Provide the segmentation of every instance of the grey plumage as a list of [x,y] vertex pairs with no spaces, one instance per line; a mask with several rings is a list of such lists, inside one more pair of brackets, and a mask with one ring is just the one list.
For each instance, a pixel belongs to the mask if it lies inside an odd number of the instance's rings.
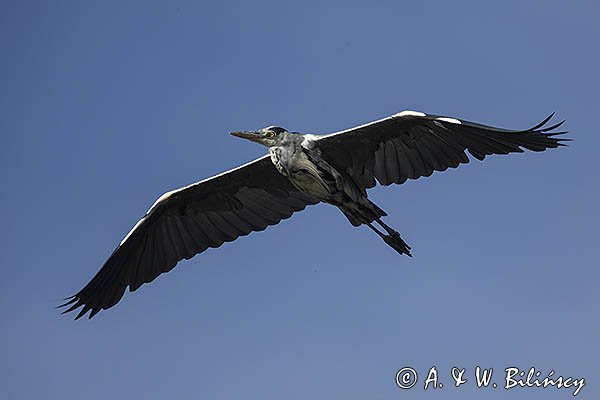
[[358,127],[324,136],[297,134],[274,126],[255,131],[231,133],[269,147],[269,154],[242,166],[161,196],[128,234],[89,283],[62,306],[70,306],[64,313],[83,307],[75,318],[79,318],[91,310],[89,318],[115,305],[122,297],[127,287],[133,291],[171,269],[182,259],[188,259],[210,247],[216,248],[224,243],[275,224],[310,205],[323,202],[337,206],[354,226],[367,225],[398,253],[410,255],[410,249],[397,232],[380,220],[387,214],[367,198],[367,189],[379,183],[383,185],[398,184],[469,162],[465,151],[481,161],[490,154],[507,154],[524,150],[541,151],[562,146],[564,140],[554,136],[566,133],[555,131],[563,122],[545,128],[552,115],[534,127],[521,131],[505,130],[447,117],[443,117],[411,111],[404,112]]

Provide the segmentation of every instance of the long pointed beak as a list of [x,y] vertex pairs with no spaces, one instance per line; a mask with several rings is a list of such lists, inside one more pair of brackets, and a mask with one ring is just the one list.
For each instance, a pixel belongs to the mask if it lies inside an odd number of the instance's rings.
[[230,132],[231,135],[238,137],[255,141],[261,138],[262,136],[259,132],[253,131],[237,131],[235,132]]

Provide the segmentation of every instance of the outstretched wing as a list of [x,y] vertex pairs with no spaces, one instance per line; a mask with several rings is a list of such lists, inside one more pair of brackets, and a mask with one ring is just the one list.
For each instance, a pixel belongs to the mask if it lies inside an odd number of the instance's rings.
[[480,161],[490,154],[506,154],[514,152],[523,152],[523,148],[534,151],[542,151],[564,145],[562,141],[570,140],[553,137],[565,133],[555,131],[564,121],[548,127],[545,126],[554,114],[530,129],[519,131],[502,129],[453,118],[426,114],[414,111],[404,111],[392,116],[357,127],[323,136],[316,140],[316,144],[330,163],[350,174],[362,190],[376,186],[376,179],[381,185],[401,184],[408,180],[430,175],[435,171],[442,171],[470,162],[465,150]]
[[142,284],[150,282],[162,273],[168,272],[182,259],[188,259],[210,247],[214,248],[254,231],[260,231],[289,217],[296,211],[302,210],[308,205],[317,203],[317,200],[297,190],[275,168],[267,155],[247,164],[216,176],[164,194],[152,206],[146,214],[127,235],[90,282],[61,306],[70,306],[64,313],[83,307],[76,320],[91,310],[90,319],[101,310],[114,306],[122,297],[128,285],[130,291],[136,291]]

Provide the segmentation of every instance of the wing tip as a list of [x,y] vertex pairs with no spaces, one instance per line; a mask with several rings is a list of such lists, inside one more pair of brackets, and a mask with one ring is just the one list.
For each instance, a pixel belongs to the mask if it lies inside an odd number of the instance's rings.
[[62,301],[66,301],[64,303],[54,307],[56,309],[62,308],[67,306],[77,301],[77,295],[73,295],[62,299]]
[[71,306],[64,310],[59,314],[63,315],[74,311],[83,306],[83,307],[75,317],[74,320],[77,320],[84,316],[87,312],[91,310],[91,312],[88,317],[89,320],[103,309],[100,307],[94,307],[82,301],[81,297],[77,294],[63,299],[64,303],[54,307],[56,309],[58,309],[69,306]]
[[569,142],[574,140],[571,138],[556,137],[562,135],[569,133],[569,130],[555,131],[560,127],[566,122],[566,119],[554,124],[550,126],[546,126],[551,119],[556,114],[553,112],[542,121],[533,127],[525,131],[522,131],[522,133],[528,133],[537,134],[544,138],[545,142],[545,148],[569,147],[567,146],[569,145],[563,142]]
[[546,136],[563,134],[569,131],[554,132],[550,132],[560,127],[566,122],[566,118],[550,126],[545,126],[554,116],[557,113],[553,112],[552,113],[536,125],[526,130],[532,132],[544,133]]
[[535,126],[528,130],[535,131],[543,127],[555,114],[555,112],[553,112],[542,121]]

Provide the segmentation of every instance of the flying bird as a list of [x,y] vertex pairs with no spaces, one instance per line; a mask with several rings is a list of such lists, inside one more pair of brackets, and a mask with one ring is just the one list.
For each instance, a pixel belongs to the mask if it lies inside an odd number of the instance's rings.
[[71,312],[81,307],[76,320],[90,311],[89,318],[117,304],[128,286],[131,292],[173,268],[181,259],[188,259],[210,248],[215,248],[255,231],[262,231],[310,205],[322,202],[336,206],[354,227],[365,225],[398,253],[411,256],[411,248],[396,231],[381,219],[388,214],[368,198],[367,191],[378,183],[385,186],[429,176],[435,171],[443,171],[470,162],[466,152],[481,161],[488,155],[530,151],[540,151],[565,145],[563,141],[570,140],[555,137],[567,132],[555,130],[565,121],[547,127],[553,113],[534,127],[524,130],[507,130],[449,117],[433,115],[415,111],[403,111],[388,117],[353,128],[326,135],[303,134],[272,126],[255,131],[230,132],[234,136],[250,140],[268,147],[268,154],[246,164],[212,177],[161,195],[120,243],[98,272],[87,285],[59,307],[68,307],[63,313]]

